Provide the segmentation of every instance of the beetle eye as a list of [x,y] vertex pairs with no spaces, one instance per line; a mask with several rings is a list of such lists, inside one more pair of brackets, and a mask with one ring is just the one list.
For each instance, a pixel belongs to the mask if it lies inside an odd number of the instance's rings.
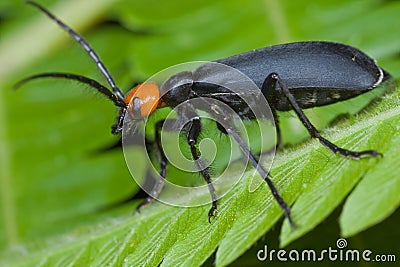
[[135,97],[134,97],[131,103],[132,104],[131,107],[130,111],[133,116],[133,118],[142,118],[142,115],[140,110],[141,106],[141,100],[139,98]]
[[159,88],[157,84],[152,82],[146,82],[135,87],[126,95],[125,99],[125,103],[129,105],[132,110],[135,114],[135,118],[142,118],[150,116],[158,106],[160,101],[160,93]]

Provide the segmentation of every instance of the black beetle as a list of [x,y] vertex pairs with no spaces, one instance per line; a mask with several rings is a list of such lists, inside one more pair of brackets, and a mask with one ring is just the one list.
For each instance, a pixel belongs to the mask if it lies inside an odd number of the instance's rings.
[[[391,77],[389,73],[378,66],[375,61],[356,48],[344,44],[329,42],[298,42],[267,47],[215,61],[239,70],[246,75],[255,83],[270,105],[275,122],[278,139],[276,147],[281,143],[280,130],[278,123],[277,111],[285,111],[293,109],[312,137],[316,138],[325,146],[333,152],[356,159],[366,156],[376,156],[381,155],[374,150],[370,150],[358,152],[341,148],[322,137],[304,114],[302,109],[325,105],[345,100],[369,91],[375,88]],[[77,40],[95,62],[97,66],[111,87],[112,91],[91,78],[69,73],[44,73],[27,77],[16,84],[16,88],[28,81],[39,78],[51,77],[75,80],[89,85],[108,97],[119,109],[119,115],[116,123],[112,128],[112,133],[117,134],[122,131],[124,119],[129,114],[133,119],[138,120],[151,115],[156,108],[173,107],[190,99],[204,96],[224,102],[237,112],[241,118],[248,119],[254,118],[246,103],[240,100],[237,92],[233,92],[222,87],[200,82],[192,77],[203,75],[209,75],[204,71],[204,66],[192,72],[183,72],[175,75],[165,82],[161,89],[154,83],[145,83],[136,87],[125,95],[116,85],[106,68],[97,55],[85,40],[78,34],[37,3],[28,1],[32,5],[41,10]],[[244,153],[267,183],[274,197],[284,212],[291,225],[295,226],[290,214],[290,209],[281,197],[271,180],[268,171],[258,164],[258,159],[232,127],[223,127],[217,123],[217,127],[221,132],[231,135]],[[153,188],[153,195],[145,199],[141,206],[152,201],[161,191],[166,174],[167,161],[162,148],[160,137],[160,131],[164,123],[163,119],[156,124],[155,138],[157,152],[160,157],[160,180]],[[201,130],[201,119],[193,109],[187,127],[187,142],[194,160],[199,159],[200,155],[196,143]],[[214,216],[217,209],[217,199],[208,168],[199,168],[201,173],[208,185],[212,200],[212,207],[209,212],[209,220]],[[244,88],[241,94],[251,94],[255,93]]]

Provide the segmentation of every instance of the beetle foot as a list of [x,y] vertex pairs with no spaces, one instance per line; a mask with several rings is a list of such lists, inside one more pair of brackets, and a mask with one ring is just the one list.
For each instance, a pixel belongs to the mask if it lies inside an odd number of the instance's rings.
[[217,214],[217,203],[215,202],[213,202],[212,206],[208,213],[208,220],[210,224],[211,224],[214,218],[216,218]]
[[140,213],[140,210],[141,208],[150,204],[153,202],[154,202],[155,199],[153,197],[149,196],[147,197],[137,206],[135,210],[136,210],[136,212]]

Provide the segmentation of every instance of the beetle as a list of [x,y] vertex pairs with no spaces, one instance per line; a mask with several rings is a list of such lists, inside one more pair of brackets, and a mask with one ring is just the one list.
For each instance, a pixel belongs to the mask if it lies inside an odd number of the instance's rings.
[[[377,62],[358,49],[344,44],[319,41],[309,41],[284,44],[266,47],[215,61],[214,63],[226,65],[243,73],[253,81],[258,89],[258,93],[263,95],[269,103],[276,126],[277,140],[276,145],[277,149],[281,143],[281,134],[277,112],[293,110],[312,137],[317,139],[333,153],[356,159],[368,156],[376,157],[381,154],[374,150],[352,151],[339,147],[323,137],[304,114],[303,109],[331,104],[351,98],[372,90],[391,78],[390,74],[377,65]],[[239,96],[239,92],[233,92],[223,87],[203,82],[194,77],[211,75],[206,64],[191,72],[185,71],[172,76],[160,87],[154,83],[148,82],[137,86],[125,94],[118,88],[109,72],[97,54],[83,38],[46,9],[35,2],[29,1],[27,3],[37,8],[53,20],[81,45],[93,60],[102,74],[106,79],[111,89],[90,78],[78,74],[53,72],[37,74],[26,78],[17,83],[16,87],[35,79],[52,77],[79,81],[92,87],[110,99],[119,110],[117,121],[112,127],[112,134],[118,134],[122,132],[126,116],[130,116],[136,122],[150,116],[156,109],[168,106],[173,108],[190,99],[204,97],[210,97],[223,102],[237,112],[241,118],[251,120],[254,116],[248,106]],[[217,122],[217,127],[222,133],[230,135],[267,183],[273,196],[283,211],[291,226],[295,227],[289,207],[278,192],[268,171],[260,165],[257,157],[230,124],[224,128]],[[146,198],[139,207],[149,203],[155,199],[160,193],[166,178],[168,160],[164,153],[160,138],[160,132],[165,121],[161,120],[155,124],[155,137],[156,149],[160,159],[160,179],[153,188],[154,194]],[[201,119],[194,108],[188,118],[186,139],[192,158],[196,161],[201,157],[197,145],[202,126]],[[214,217],[217,210],[217,199],[209,168],[199,166],[199,171],[206,182],[211,195],[212,207],[208,213],[209,221]],[[240,94],[255,94],[243,88]],[[216,114],[226,120],[215,106]]]

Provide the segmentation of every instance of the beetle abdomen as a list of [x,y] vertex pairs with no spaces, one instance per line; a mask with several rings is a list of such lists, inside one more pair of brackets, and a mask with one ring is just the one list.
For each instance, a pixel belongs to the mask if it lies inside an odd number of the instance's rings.
[[[260,89],[265,79],[271,73],[277,73],[296,99],[301,108],[306,108],[330,104],[353,97],[379,86],[385,80],[391,76],[378,66],[374,60],[358,49],[344,44],[329,42],[300,42],[267,47],[215,61],[238,69],[252,79]],[[277,110],[287,110],[291,109],[284,96],[276,91]]]

